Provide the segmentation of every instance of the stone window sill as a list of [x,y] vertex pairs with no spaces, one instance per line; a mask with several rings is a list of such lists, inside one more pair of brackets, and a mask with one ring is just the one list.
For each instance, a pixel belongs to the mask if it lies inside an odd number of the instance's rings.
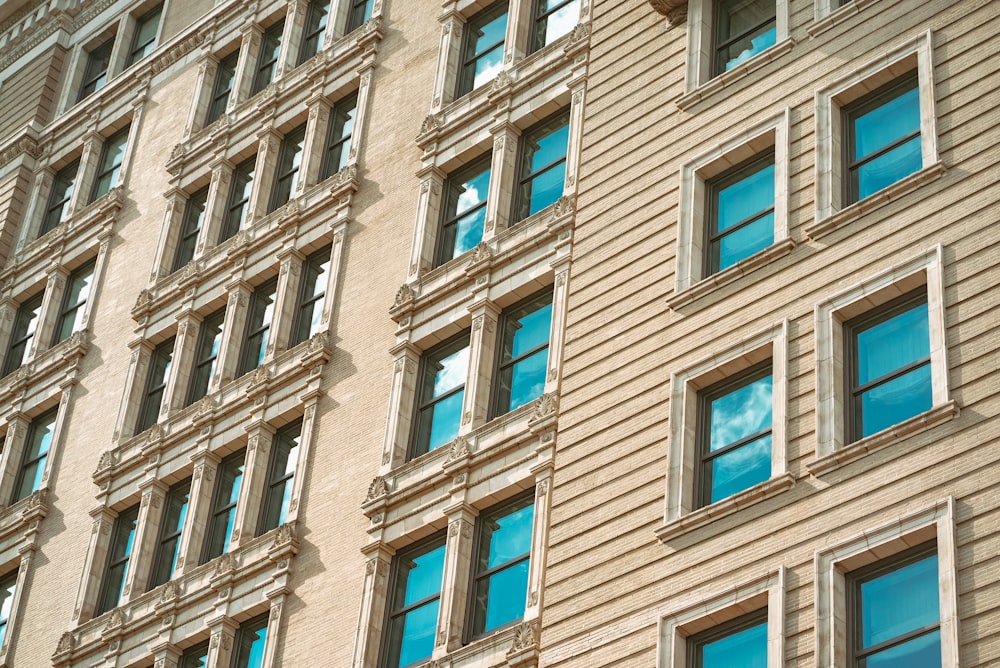
[[709,524],[719,519],[792,488],[796,479],[789,471],[770,479],[717,502],[671,520],[655,530],[657,538],[662,542],[679,537],[691,531]]
[[794,39],[786,38],[732,69],[701,84],[675,101],[680,110],[687,110],[697,103],[713,95],[746,76],[751,72],[762,67],[790,51],[794,45]]
[[846,464],[912,435],[920,433],[937,425],[949,421],[960,413],[959,407],[953,399],[945,403],[874,434],[824,455],[806,464],[806,468],[815,476],[823,475]]
[[816,240],[844,226],[860,217],[866,213],[881,207],[889,202],[938,179],[946,172],[946,167],[943,162],[939,161],[910,175],[891,185],[825,218],[821,219],[804,230],[806,234],[811,240]]
[[786,238],[765,249],[729,267],[722,271],[707,277],[688,287],[676,292],[666,300],[667,305],[671,310],[676,310],[687,305],[724,286],[732,283],[759,268],[767,265],[790,252],[796,244],[791,238]]
[[875,0],[855,0],[845,4],[823,17],[815,20],[807,29],[808,34],[813,38],[837,25],[847,21],[867,7],[877,1]]

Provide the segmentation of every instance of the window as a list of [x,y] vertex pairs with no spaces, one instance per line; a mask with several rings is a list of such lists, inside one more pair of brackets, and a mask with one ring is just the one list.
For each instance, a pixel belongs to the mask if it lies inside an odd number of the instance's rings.
[[336,103],[331,110],[327,134],[326,147],[322,163],[320,180],[324,180],[340,171],[347,163],[356,115],[357,93],[355,92]]
[[469,19],[465,29],[464,38],[456,98],[465,95],[484,83],[492,80],[501,71],[508,16],[508,0],[502,0],[491,5]]
[[246,452],[244,448],[224,458],[217,468],[216,481],[201,563],[204,563],[228,551],[233,531],[237,504],[240,492]]
[[317,333],[320,329],[325,301],[325,295],[330,267],[331,247],[327,246],[312,254],[305,260],[301,274],[301,280],[290,345],[293,346],[310,338]]
[[135,433],[139,433],[151,427],[157,422],[170,368],[175,341],[173,337],[156,346],[151,355],[145,387],[136,426]]
[[128,67],[151,53],[156,45],[156,39],[162,11],[162,4],[155,8],[137,20],[137,24],[125,66]]
[[534,0],[534,18],[530,43],[529,53],[536,51],[553,42],[572,31],[578,22],[580,13],[580,0]]
[[255,167],[256,155],[236,165],[232,177],[226,210],[219,239],[219,244],[236,235],[246,222],[249,211],[249,202],[252,189]]
[[259,668],[263,667],[264,653],[267,636],[268,614],[266,613],[241,624],[236,633],[234,650],[233,651],[232,668]]
[[193,258],[196,250],[198,238],[204,219],[209,188],[205,187],[191,195],[188,199],[185,208],[182,225],[172,266],[171,271],[176,271],[189,263]]
[[79,158],[61,169],[55,174],[49,195],[44,216],[38,233],[39,237],[53,229],[67,218],[69,211],[69,207],[79,170]]
[[228,105],[235,81],[235,75],[239,57],[239,51],[235,51],[222,59],[218,63],[210,102],[206,118],[205,125],[211,124],[223,115]]
[[82,330],[85,326],[85,307],[89,298],[95,270],[95,261],[92,260],[77,269],[68,277],[66,289],[62,299],[62,303],[54,334],[52,345],[55,345],[68,338],[72,333]]
[[932,405],[930,347],[928,309],[926,288],[921,288],[845,324],[846,339],[849,343],[850,376],[849,429],[854,441],[868,436],[930,409]]
[[696,493],[699,506],[705,506],[770,479],[771,473],[772,435],[772,362],[767,360],[735,378],[726,380],[705,390],[699,398],[699,469],[697,481],[699,489]]
[[303,151],[306,129],[304,124],[285,134],[280,146],[275,174],[275,180],[269,209],[269,213],[282,205],[288,202],[295,190],[299,175]]
[[103,87],[107,80],[111,56],[114,45],[114,38],[112,37],[87,53],[86,65],[84,71],[83,81],[77,101],[81,100]]
[[737,166],[708,183],[707,221],[708,225],[705,264],[709,274],[716,273],[772,245],[774,241],[775,195],[775,163],[773,153],[762,157],[756,157],[745,163]]
[[23,365],[31,353],[31,346],[40,316],[43,294],[39,294],[23,302],[19,307],[15,318],[7,353],[4,364],[3,375],[6,376]]
[[417,404],[413,435],[411,442],[410,458],[416,457],[449,442],[457,436],[461,420],[465,385],[469,356],[469,332],[467,331],[430,350],[422,357],[417,389]]
[[53,438],[57,414],[55,409],[33,419],[28,430],[24,451],[14,487],[14,493],[11,499],[11,504],[27,497],[40,488]]
[[253,293],[250,300],[240,366],[238,376],[257,368],[262,362],[266,352],[267,343],[272,319],[277,287],[277,279],[272,279],[259,286]]
[[302,422],[298,421],[277,431],[273,440],[268,468],[267,485],[265,490],[258,535],[284,524],[287,520],[300,441]]
[[455,257],[472,249],[482,240],[486,215],[486,208],[491,172],[491,155],[487,154],[448,177],[444,187],[445,197],[435,256],[435,266],[440,265]]
[[768,668],[767,653],[767,609],[752,612],[698,634],[692,636],[687,639],[688,661],[689,668],[728,668],[736,666],[743,668]]
[[208,664],[209,641],[204,641],[188,648],[182,654],[178,668],[207,668]]
[[552,313],[552,293],[549,289],[514,306],[503,313],[500,324],[500,334],[495,381],[493,416],[502,415],[532,401],[542,395],[547,375],[548,350]]
[[716,76],[731,69],[761,52],[776,43],[776,7],[775,0],[718,0],[716,6],[714,40],[714,51],[715,55],[712,76]]
[[284,27],[284,20],[281,20],[264,31],[261,42],[258,63],[250,95],[255,95],[271,83],[276,72]]
[[518,177],[512,223],[516,223],[551,205],[563,195],[566,167],[566,160],[569,132],[568,126],[569,114],[568,110],[558,113],[527,130],[522,137],[518,165]]
[[845,201],[851,203],[867,197],[922,168],[920,102],[917,76],[915,71],[901,80],[891,82],[843,108],[846,142],[845,169],[847,176],[844,182],[846,188]]
[[935,544],[931,542],[904,552],[889,560],[881,561],[849,574],[851,604],[849,610],[852,617],[847,627],[853,639],[847,643],[852,652],[851,667],[903,665],[915,668],[940,667],[942,655],[941,648],[938,557]]
[[186,403],[187,406],[207,395],[213,377],[220,348],[225,310],[220,309],[205,318],[200,326],[194,366],[192,371]]
[[360,27],[371,18],[373,1],[371,0],[349,0],[349,13],[345,29],[345,34],[350,32]]
[[167,492],[163,506],[164,510],[160,520],[159,533],[154,553],[150,578],[147,591],[172,579],[178,556],[181,538],[189,502],[191,480],[187,479],[170,487]]
[[124,158],[129,131],[129,127],[127,126],[106,139],[103,145],[98,170],[91,193],[90,202],[94,201],[106,194],[117,184],[120,171]]
[[15,570],[0,579],[0,646],[3,646],[6,638],[8,624],[11,616],[16,591],[18,571]]
[[419,662],[431,656],[433,649],[442,587],[445,553],[445,536],[438,536],[407,551],[398,553],[393,561],[387,616],[388,621],[383,639],[382,657],[379,663],[381,668],[398,668]]
[[307,8],[302,42],[297,64],[301,64],[318,53],[323,45],[323,39],[328,19],[329,5],[329,0],[310,0]]
[[477,542],[474,555],[472,584],[470,590],[470,619],[469,638],[480,637],[523,618],[527,598],[529,567],[533,526],[534,498],[533,493],[481,516],[478,521]]
[[138,520],[139,506],[135,505],[119,513],[114,524],[108,554],[108,559],[102,582],[102,586],[95,615],[100,615],[118,606],[126,579]]

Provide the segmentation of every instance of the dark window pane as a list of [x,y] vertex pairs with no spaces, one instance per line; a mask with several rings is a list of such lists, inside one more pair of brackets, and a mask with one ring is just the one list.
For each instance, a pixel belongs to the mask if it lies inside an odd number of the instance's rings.
[[353,93],[340,101],[331,109],[325,153],[321,173],[321,180],[325,179],[340,171],[346,164],[349,157],[350,146],[356,114],[357,94]]
[[11,337],[7,353],[5,357],[3,375],[5,376],[23,365],[27,360],[31,352],[31,348],[41,311],[43,295],[39,294],[23,302],[18,309],[11,333]]
[[417,415],[414,442],[411,449],[411,457],[416,457],[454,439],[458,434],[461,418],[465,382],[468,366],[468,333],[424,354],[418,390]]
[[298,60],[300,64],[317,54],[321,48],[328,18],[329,0],[310,0],[307,10],[303,37]]
[[239,51],[235,51],[221,60],[218,65],[211,99],[205,125],[210,124],[222,116],[227,107],[234,83],[236,67],[238,63]]
[[180,544],[180,539],[184,524],[189,501],[190,485],[190,480],[186,480],[170,488],[167,494],[160,526],[158,541],[154,556],[150,582],[147,590],[171,580],[175,568]]
[[143,399],[140,408],[138,421],[136,427],[136,433],[141,432],[155,424],[158,418],[172,358],[172,354],[174,346],[174,338],[172,337],[155,348],[151,356]]
[[269,332],[272,320],[277,287],[277,279],[272,279],[258,287],[251,296],[247,319],[246,329],[239,373],[241,375],[257,368],[261,364],[266,353]]
[[263,664],[263,660],[267,634],[267,615],[263,615],[242,624],[237,631],[232,668],[260,668]]
[[78,101],[97,91],[106,84],[109,65],[114,43],[113,37],[87,53],[87,59],[82,86],[78,97]]
[[530,52],[535,51],[553,42],[573,30],[579,20],[580,8],[580,0],[536,0],[535,7],[535,21],[533,37]]
[[491,170],[491,156],[486,156],[451,176],[445,184],[446,200],[443,208],[442,225],[435,264],[439,265],[473,248],[482,240]]
[[351,0],[351,6],[345,30],[346,34],[358,28],[365,23],[371,18],[373,6],[373,0]]
[[284,137],[279,152],[277,167],[275,173],[275,182],[269,211],[273,211],[287,202],[295,191],[299,176],[305,137],[305,126],[303,125],[291,131]]
[[245,448],[227,457],[220,463],[216,474],[217,480],[213,496],[213,504],[207,532],[205,549],[202,559],[203,563],[228,551],[233,531],[236,509],[242,481],[245,459]]
[[219,244],[232,237],[245,225],[249,211],[249,202],[252,189],[255,167],[256,155],[236,166],[231,181],[228,202],[219,240]]
[[14,492],[11,503],[15,503],[36,491],[40,486],[53,436],[56,418],[56,413],[54,410],[34,419],[30,425],[26,440],[25,449]]
[[178,668],[207,668],[208,662],[208,649],[209,651],[208,640],[185,650],[181,658]]
[[203,224],[208,192],[207,186],[193,194],[188,200],[185,207],[183,222],[172,268],[175,271],[186,265],[193,259],[197,244],[198,237]]
[[195,359],[195,365],[191,375],[186,405],[193,403],[206,395],[213,377],[221,340],[225,311],[219,310],[206,317],[200,327]]
[[257,68],[252,87],[251,95],[258,93],[272,82],[275,72],[281,47],[282,35],[284,28],[284,19],[273,25],[264,32],[261,42]]
[[296,422],[278,431],[275,435],[268,470],[268,481],[258,534],[266,532],[286,522],[287,520],[301,435],[301,422]]
[[766,621],[731,634],[712,642],[705,643],[701,648],[702,668],[767,668],[767,625]]
[[775,5],[774,0],[724,0],[719,3],[716,18],[716,61],[713,74],[717,75],[729,70],[775,44],[776,40]]
[[96,176],[90,200],[92,202],[108,193],[117,183],[127,144],[129,128],[126,128],[114,134],[105,141],[102,150],[99,166],[99,170]]
[[516,198],[515,214],[513,222],[518,222],[552,204],[562,196],[565,182],[565,163],[568,140],[568,113],[560,113],[556,118],[548,119],[538,126],[526,132],[521,141],[520,183]]
[[117,606],[120,602],[121,594],[128,572],[128,568],[133,546],[137,523],[139,507],[135,506],[120,512],[115,522],[108,554],[108,561],[102,586],[102,592],[96,612],[99,615]]
[[463,60],[456,97],[460,97],[496,77],[501,69],[507,25],[507,1],[496,3],[469,19],[465,31],[465,42]]
[[66,290],[63,296],[62,306],[57,324],[52,346],[66,339],[74,332],[79,331],[84,327],[85,306],[89,298],[92,283],[95,264],[91,261],[71,274],[66,284]]
[[79,160],[77,159],[57,172],[54,177],[46,208],[46,212],[39,231],[39,237],[53,229],[67,218],[69,204],[74,190],[79,168]]
[[289,345],[293,346],[310,338],[320,331],[329,272],[331,248],[326,247],[309,256],[303,266],[298,302],[293,329],[293,336]]
[[158,30],[162,8],[162,4],[138,20],[129,55],[126,64],[126,68],[152,52],[156,44],[156,35]]

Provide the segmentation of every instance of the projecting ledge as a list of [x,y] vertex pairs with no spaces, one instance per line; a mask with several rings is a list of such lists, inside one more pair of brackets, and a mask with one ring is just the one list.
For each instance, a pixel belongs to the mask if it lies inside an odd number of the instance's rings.
[[649,0],[649,3],[655,11],[667,17],[671,27],[678,25],[685,22],[687,14],[687,0]]

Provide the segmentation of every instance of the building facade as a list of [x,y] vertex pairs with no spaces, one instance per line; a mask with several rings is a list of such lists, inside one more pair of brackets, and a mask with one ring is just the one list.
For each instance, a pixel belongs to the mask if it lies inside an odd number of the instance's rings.
[[0,6],[0,436],[0,667],[93,666],[141,668],[681,666],[986,666],[1000,664],[1000,374],[1000,249],[996,59],[1000,6],[989,0],[914,2],[899,0],[190,0],[49,0]]

